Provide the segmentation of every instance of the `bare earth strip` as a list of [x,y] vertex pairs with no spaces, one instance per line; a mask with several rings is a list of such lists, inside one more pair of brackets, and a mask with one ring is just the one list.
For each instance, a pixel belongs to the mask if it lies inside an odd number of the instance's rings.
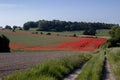
[[108,60],[105,67],[106,67],[106,76],[104,80],[116,80],[110,68],[110,66],[108,62]]
[[80,68],[76,70],[72,73],[63,79],[64,80],[75,80],[81,72],[84,67],[85,67],[87,63],[83,64]]
[[41,63],[42,62],[46,61],[47,60],[53,59],[64,56],[73,55],[78,53],[76,52],[62,51],[56,51],[52,52],[40,52],[36,53],[38,52],[34,53],[29,52],[27,53],[0,53],[0,76],[1,78],[14,72],[20,70],[24,70],[29,69],[32,65],[36,65]]
[[106,58],[105,61],[105,65],[104,69],[103,78],[102,80],[116,80],[114,75],[111,69],[108,61],[106,57],[106,54],[105,57]]

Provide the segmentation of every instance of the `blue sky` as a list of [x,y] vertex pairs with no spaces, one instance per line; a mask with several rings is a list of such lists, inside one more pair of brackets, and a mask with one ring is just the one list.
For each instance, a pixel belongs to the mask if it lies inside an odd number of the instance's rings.
[[98,22],[113,23],[120,24],[120,0],[0,0],[0,26],[10,25],[11,26],[15,25],[22,26],[25,22],[30,21],[35,21],[43,19],[47,20],[51,20],[56,19],[68,21],[77,21],[94,22]]

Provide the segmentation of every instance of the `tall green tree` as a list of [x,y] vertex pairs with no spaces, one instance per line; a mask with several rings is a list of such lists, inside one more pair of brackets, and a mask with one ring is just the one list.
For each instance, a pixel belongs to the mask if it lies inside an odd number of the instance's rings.
[[23,26],[24,31],[25,30],[29,30],[31,28],[37,28],[38,27],[36,22],[30,21],[31,22],[26,22]]
[[10,52],[10,50],[9,46],[10,40],[5,36],[4,35],[0,35],[0,52]]
[[118,26],[113,26],[109,32],[110,36],[111,34],[111,39],[108,40],[108,47],[113,47],[120,46],[120,27]]
[[7,25],[6,24],[5,29],[12,30],[11,26]]
[[117,28],[120,28],[117,26],[113,26],[109,32],[110,35],[113,39],[115,37],[115,33]]

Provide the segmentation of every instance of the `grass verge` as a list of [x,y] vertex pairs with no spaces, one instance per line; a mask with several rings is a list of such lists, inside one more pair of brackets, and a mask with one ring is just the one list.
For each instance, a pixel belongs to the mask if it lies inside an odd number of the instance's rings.
[[79,76],[78,76],[76,80],[101,80],[102,72],[104,64],[104,55],[102,50],[101,52],[97,53],[87,64],[83,69]]
[[120,80],[120,50],[116,51],[114,51],[113,53],[113,51],[108,53],[107,56],[112,70],[116,78],[116,80]]
[[84,63],[89,60],[92,56],[91,55],[86,53],[87,54],[73,55],[75,56],[64,57],[57,60],[53,60],[46,62],[34,67],[27,71],[21,72],[17,72],[13,74],[3,78],[3,80],[56,80],[61,79],[66,75],[73,71],[74,69],[79,67]]

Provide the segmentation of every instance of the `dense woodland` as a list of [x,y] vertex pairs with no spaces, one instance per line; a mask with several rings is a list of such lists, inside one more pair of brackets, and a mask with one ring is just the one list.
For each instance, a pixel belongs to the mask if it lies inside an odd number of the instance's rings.
[[99,23],[84,22],[75,22],[67,21],[69,22],[65,21],[55,20],[50,21],[44,20],[40,20],[36,22],[32,21],[27,22],[23,25],[23,29],[25,30],[29,30],[31,28],[37,28],[37,31],[54,31],[58,32],[67,31],[77,31],[84,30],[93,29],[97,30],[98,29],[111,29],[112,26],[119,26],[116,24],[111,24],[101,23],[97,22]]

